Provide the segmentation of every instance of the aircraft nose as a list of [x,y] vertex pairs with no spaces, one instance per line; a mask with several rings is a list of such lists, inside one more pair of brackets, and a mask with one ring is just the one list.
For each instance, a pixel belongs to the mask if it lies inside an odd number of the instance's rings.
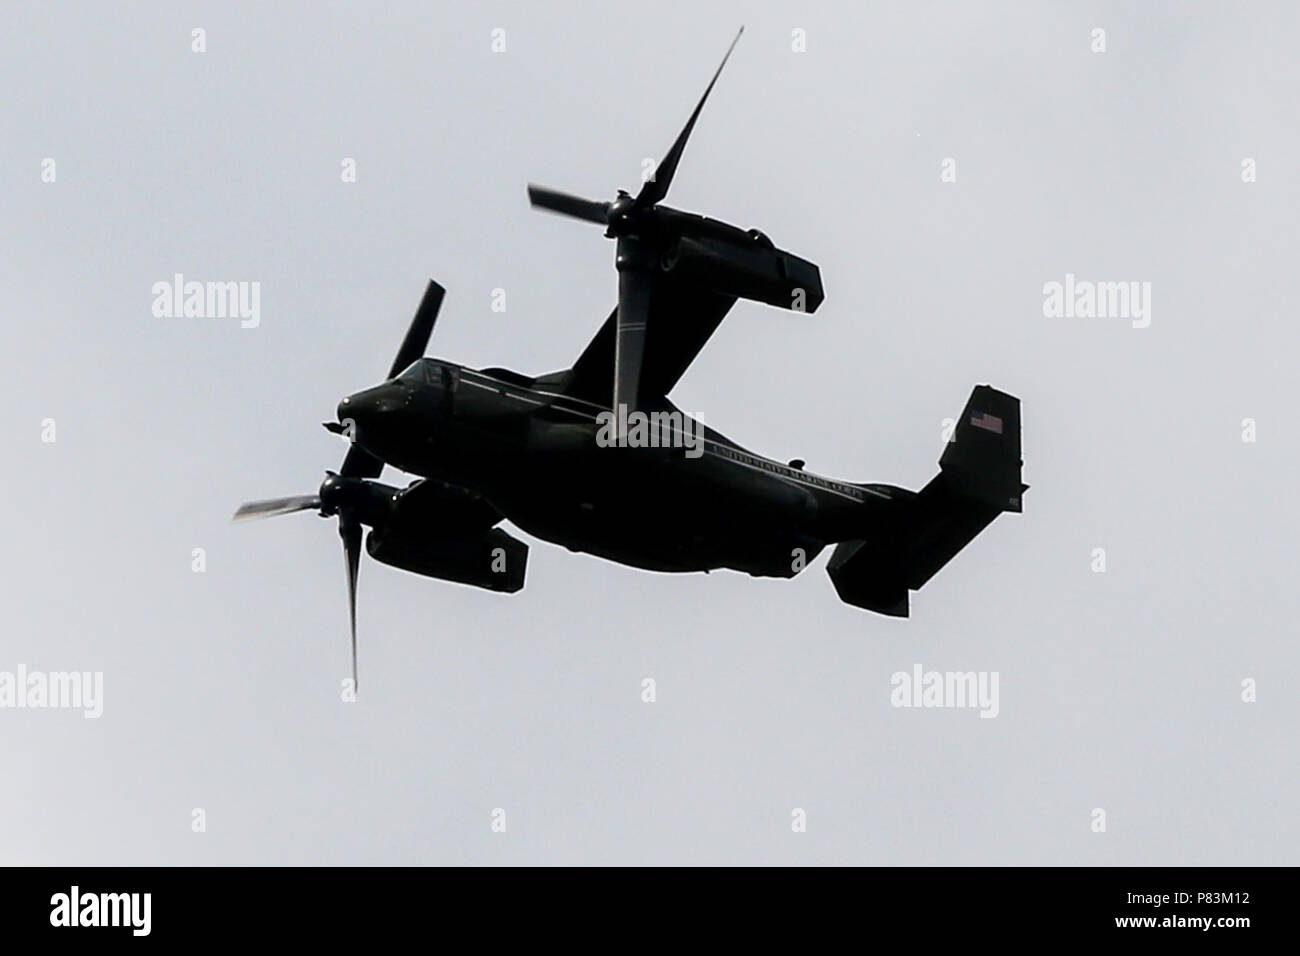
[[405,403],[402,387],[389,383],[360,391],[344,398],[339,404],[336,411],[339,423],[346,426],[350,421],[360,429],[364,429],[367,424],[374,424],[379,417],[385,414],[402,408]]

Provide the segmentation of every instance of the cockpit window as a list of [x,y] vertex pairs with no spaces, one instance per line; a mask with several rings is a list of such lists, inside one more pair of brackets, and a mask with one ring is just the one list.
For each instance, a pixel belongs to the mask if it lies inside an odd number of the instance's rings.
[[436,381],[436,368],[434,363],[425,357],[414,362],[398,375],[395,379],[417,385],[429,384]]

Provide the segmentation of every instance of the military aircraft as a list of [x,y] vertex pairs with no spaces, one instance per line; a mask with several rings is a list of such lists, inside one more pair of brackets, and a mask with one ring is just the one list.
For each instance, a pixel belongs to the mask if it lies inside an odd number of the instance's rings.
[[[236,512],[235,521],[310,510],[337,517],[345,551],[354,682],[356,675],[356,588],[362,541],[373,559],[422,575],[500,592],[517,592],[524,584],[528,546],[497,527],[505,520],[534,537],[626,565],[660,572],[703,572],[724,568],[766,577],[793,578],[828,545],[836,546],[826,569],[842,601],[892,617],[909,615],[909,597],[1002,512],[1021,512],[1020,401],[988,386],[976,386],[941,457],[939,474],[917,493],[886,484],[844,482],[813,474],[798,459],[784,464],[749,451],[674,407],[668,394],[739,298],[812,313],[824,299],[818,266],[776,247],[765,235],[662,205],[694,125],[738,38],[738,34],[679,136],[635,197],[621,190],[613,201],[594,201],[530,184],[529,199],[537,207],[602,226],[616,245],[618,304],[571,368],[535,377],[500,368],[474,369],[424,355],[445,292],[431,280],[384,382],[343,398],[327,428],[353,441],[338,472],[329,472],[315,494],[247,503]],[[386,464],[422,477],[402,489],[376,481]]]

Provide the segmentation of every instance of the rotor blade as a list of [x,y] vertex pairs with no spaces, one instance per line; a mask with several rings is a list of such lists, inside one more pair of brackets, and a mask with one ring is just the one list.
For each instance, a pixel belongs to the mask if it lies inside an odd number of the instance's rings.
[[319,497],[315,495],[295,496],[250,502],[241,505],[232,518],[235,522],[270,517],[319,508],[321,503]]
[[564,215],[602,225],[607,223],[609,203],[590,200],[534,184],[528,184],[528,194],[531,205]]
[[639,384],[650,303],[651,277],[640,261],[645,255],[635,240],[620,237],[617,248],[619,271],[619,298],[616,319],[613,400],[613,409],[617,421],[621,421],[620,406],[626,406],[629,412],[637,408],[639,396]]
[[358,685],[357,676],[356,607],[356,594],[362,534],[362,526],[356,518],[346,515],[340,515],[339,532],[343,542],[348,579],[348,593],[350,620],[353,687],[354,693]]
[[636,198],[636,206],[643,208],[651,206],[665,199],[688,139],[710,93],[731,53],[743,32],[743,25],[733,40],[727,52],[700,100],[680,134],[657,168],[652,179],[646,182]]
[[435,281],[431,279],[395,358],[387,378],[393,378],[423,356],[433,329],[441,304],[445,295],[445,289]]

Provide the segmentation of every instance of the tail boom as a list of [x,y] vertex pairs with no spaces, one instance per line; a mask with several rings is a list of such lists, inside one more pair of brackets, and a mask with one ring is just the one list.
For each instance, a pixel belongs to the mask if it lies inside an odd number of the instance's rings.
[[867,537],[838,544],[826,569],[841,599],[851,605],[894,617],[909,617],[909,592],[919,589],[1003,512],[1021,513],[1023,492],[1029,487],[1021,481],[1020,405],[1017,398],[987,386],[976,386],[954,430],[953,439],[940,457],[940,473],[917,493],[896,492],[888,511]]

